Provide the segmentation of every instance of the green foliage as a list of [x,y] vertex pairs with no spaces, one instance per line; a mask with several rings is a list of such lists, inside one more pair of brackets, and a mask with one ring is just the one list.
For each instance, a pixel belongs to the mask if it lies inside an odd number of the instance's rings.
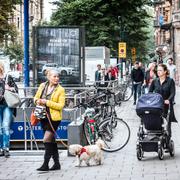
[[13,25],[9,23],[10,18],[11,18],[13,13],[13,9],[14,9],[16,4],[21,3],[21,0],[1,0],[0,3],[0,42],[4,42],[3,41],[5,38],[5,36],[14,36],[14,27]]
[[22,44],[18,43],[14,44],[12,43],[6,47],[5,50],[5,54],[8,55],[9,55],[10,59],[11,60],[15,60],[15,63],[21,63],[23,59],[23,48]]
[[148,25],[147,19],[151,17],[147,11],[144,7],[152,2],[149,0],[137,0],[139,1],[131,0],[61,0],[57,1],[53,2],[58,5],[58,9],[53,15],[51,21],[51,25],[58,25],[56,26],[65,25],[75,25],[84,26],[86,30],[86,46],[105,46],[110,47],[112,55],[117,55],[118,41],[127,41],[128,54],[130,55],[130,51],[132,47],[136,47],[138,51],[138,55],[142,55],[146,53],[148,49],[146,42],[149,38],[149,33],[147,29]]

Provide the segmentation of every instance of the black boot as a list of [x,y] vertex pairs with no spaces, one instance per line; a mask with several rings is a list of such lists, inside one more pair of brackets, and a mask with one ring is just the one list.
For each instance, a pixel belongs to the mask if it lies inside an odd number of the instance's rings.
[[52,153],[53,143],[44,143],[45,148],[44,161],[41,167],[36,170],[39,171],[48,171],[49,170],[49,166],[48,166],[50,159],[52,155]]
[[54,143],[53,146],[53,152],[52,157],[54,161],[54,165],[49,169],[51,170],[60,170],[61,168],[61,166],[59,160],[59,155],[57,145],[57,143]]

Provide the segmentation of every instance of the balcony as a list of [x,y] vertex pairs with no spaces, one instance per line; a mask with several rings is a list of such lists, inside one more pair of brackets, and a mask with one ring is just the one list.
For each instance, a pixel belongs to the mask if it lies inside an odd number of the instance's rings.
[[175,12],[174,14],[173,12],[172,19],[172,23],[180,22],[180,12]]
[[158,20],[154,20],[154,27],[157,28],[160,26],[159,23],[159,21]]
[[163,4],[165,3],[165,0],[154,0],[153,3],[154,5]]
[[159,27],[162,29],[166,30],[170,30],[171,26],[172,28],[172,23],[170,22],[165,22]]

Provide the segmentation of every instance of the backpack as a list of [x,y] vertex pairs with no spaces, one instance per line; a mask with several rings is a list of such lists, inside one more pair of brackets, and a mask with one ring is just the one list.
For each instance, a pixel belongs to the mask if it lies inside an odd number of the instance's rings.
[[5,87],[5,81],[2,79],[0,79],[0,103],[2,101],[4,97]]

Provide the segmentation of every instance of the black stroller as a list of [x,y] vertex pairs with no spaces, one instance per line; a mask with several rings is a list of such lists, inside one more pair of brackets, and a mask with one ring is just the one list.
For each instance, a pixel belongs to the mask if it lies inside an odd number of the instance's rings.
[[165,119],[163,113],[164,101],[161,95],[156,93],[147,93],[149,94],[145,94],[140,97],[137,103],[136,110],[137,115],[141,118],[141,122],[138,133],[138,138],[136,147],[137,149],[137,157],[140,161],[143,157],[144,152],[157,152],[160,160],[164,159],[164,152],[169,152],[172,157],[174,156],[174,143],[170,136],[168,132],[168,114],[166,118]]

